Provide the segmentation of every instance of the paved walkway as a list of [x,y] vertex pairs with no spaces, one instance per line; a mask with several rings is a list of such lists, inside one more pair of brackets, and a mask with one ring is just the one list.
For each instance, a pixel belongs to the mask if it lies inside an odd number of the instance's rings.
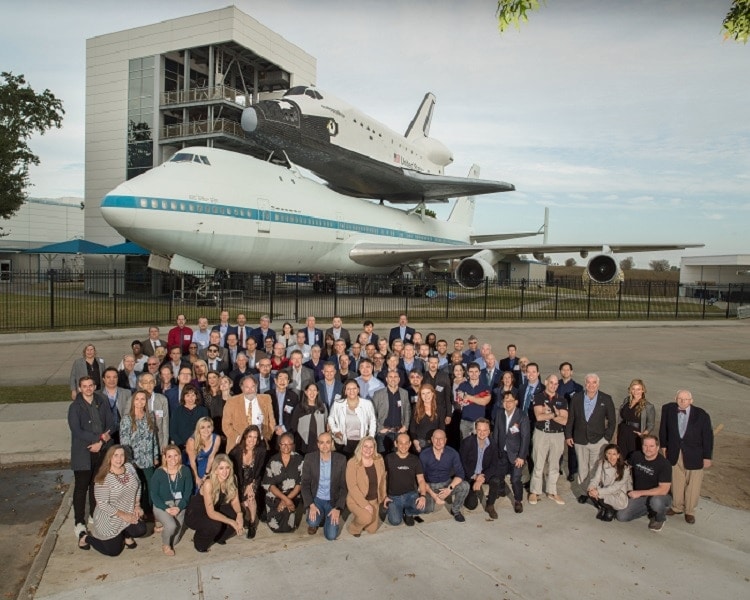
[[[345,533],[333,544],[301,532],[276,536],[263,527],[255,541],[235,539],[203,556],[193,551],[189,538],[178,545],[176,558],[163,557],[157,537],[140,540],[138,548],[115,559],[76,550],[67,501],[52,527],[34,570],[39,579],[36,598],[107,597],[113,599],[139,597],[241,598],[261,594],[281,594],[292,598],[342,597],[354,594],[361,598],[489,596],[500,598],[703,597],[746,598],[750,590],[750,514],[701,500],[694,527],[674,517],[659,535],[648,531],[644,520],[626,524],[597,522],[592,507],[582,507],[574,501],[577,490],[563,482],[559,490],[568,503],[561,508],[546,499],[515,516],[509,503],[501,507],[498,522],[488,522],[481,510],[468,515],[466,524],[455,523],[444,510],[428,517],[425,523],[414,528],[383,526],[378,534],[357,539]],[[659,406],[672,399],[677,388],[691,388],[698,404],[710,411],[715,427],[746,435],[745,421],[735,417],[747,411],[748,387],[705,367],[705,360],[747,358],[750,322],[724,321],[717,323],[634,323],[462,324],[418,326],[422,332],[434,331],[448,340],[474,332],[494,346],[500,358],[507,343],[512,342],[541,365],[542,374],[553,372],[562,359],[573,361],[579,381],[588,370],[600,373],[603,390],[621,399],[632,377],[645,379],[649,398]],[[144,329],[0,336],[0,360],[5,384],[67,383],[70,364],[89,340],[95,342],[100,355],[112,363],[128,350],[131,340],[144,336]],[[49,404],[0,405],[0,464],[68,460],[69,436],[66,422],[67,402]],[[737,481],[738,487],[750,488],[750,482]]]

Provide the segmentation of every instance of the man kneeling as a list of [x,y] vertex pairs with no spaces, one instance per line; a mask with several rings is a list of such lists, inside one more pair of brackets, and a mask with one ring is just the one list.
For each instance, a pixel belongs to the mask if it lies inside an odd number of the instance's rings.
[[385,456],[387,476],[387,496],[384,502],[389,524],[395,526],[400,525],[402,521],[408,526],[413,526],[415,522],[415,517],[424,511],[426,504],[427,485],[424,478],[422,465],[418,457],[410,453],[411,439],[407,433],[399,433],[396,438],[396,451]]

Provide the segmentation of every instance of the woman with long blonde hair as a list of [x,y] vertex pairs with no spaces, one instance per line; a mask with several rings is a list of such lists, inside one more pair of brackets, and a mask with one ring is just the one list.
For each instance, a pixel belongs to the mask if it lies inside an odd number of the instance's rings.
[[162,466],[155,471],[150,483],[150,495],[156,520],[161,523],[162,549],[163,553],[168,556],[175,556],[174,547],[182,537],[184,530],[185,511],[193,491],[193,481],[189,468],[182,464],[182,454],[177,446],[169,443],[162,451]]
[[187,440],[185,449],[195,484],[195,493],[199,491],[207,475],[211,470],[212,464],[218,452],[221,442],[220,438],[214,431],[214,427],[213,420],[209,417],[201,417],[197,422],[193,435]]
[[241,535],[243,530],[242,515],[237,487],[235,482],[234,471],[232,462],[226,454],[218,454],[214,460],[214,464],[209,476],[204,481],[200,494],[191,499],[186,516],[186,525],[195,531],[194,540],[194,547],[199,552],[207,552],[214,543],[224,544],[228,539],[235,535]]
[[353,518],[348,527],[348,531],[355,537],[359,537],[364,529],[369,533],[375,533],[379,526],[379,507],[385,499],[386,493],[385,467],[383,458],[376,450],[376,442],[374,437],[366,436],[360,440],[354,451],[354,456],[348,461],[346,471],[346,480],[348,492],[346,502],[348,509],[353,513]]

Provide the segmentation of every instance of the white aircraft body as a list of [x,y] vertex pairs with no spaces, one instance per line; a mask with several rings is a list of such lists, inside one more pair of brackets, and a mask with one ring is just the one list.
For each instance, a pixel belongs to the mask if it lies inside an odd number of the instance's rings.
[[387,200],[394,203],[447,202],[449,198],[515,190],[514,185],[505,182],[446,176],[443,169],[454,160],[451,151],[438,140],[428,137],[435,103],[435,95],[427,93],[405,134],[401,135],[369,116],[332,95],[312,87],[298,86],[290,89],[280,98],[263,100],[243,111],[241,123],[244,130],[255,143],[279,156],[284,153],[292,163],[308,169],[325,180],[331,188],[349,196]]
[[529,234],[472,235],[473,198],[458,198],[447,222],[374,202],[342,195],[290,169],[237,153],[206,147],[192,147],[179,151],[168,162],[118,186],[101,201],[102,217],[122,235],[155,253],[170,258],[172,262],[240,272],[387,273],[406,266],[442,272],[453,270],[458,283],[466,287],[476,287],[487,277],[495,277],[495,265],[507,255],[571,252],[604,252],[589,260],[589,272],[596,281],[613,281],[620,271],[611,253],[679,249],[689,245],[612,245],[592,244],[570,245],[501,245],[492,240],[515,238]]

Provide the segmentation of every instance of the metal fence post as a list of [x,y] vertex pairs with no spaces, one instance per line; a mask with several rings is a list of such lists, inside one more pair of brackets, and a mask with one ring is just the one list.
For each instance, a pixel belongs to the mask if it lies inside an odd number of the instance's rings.
[[272,323],[274,319],[274,302],[276,282],[276,276],[275,272],[270,274],[269,295],[269,316]]
[[650,314],[651,292],[652,290],[651,285],[652,283],[649,279],[648,285],[647,292],[648,290],[647,301],[647,308],[646,319],[649,320],[650,318]]
[[524,300],[525,294],[526,280],[524,277],[521,281],[520,292],[521,290],[521,298],[520,315],[520,319],[523,320],[524,316]]
[[707,286],[705,282],[704,282],[703,286],[702,301],[702,319],[705,319],[706,307]]
[[113,283],[113,292],[112,296],[113,300],[113,326],[117,327],[117,270],[113,268],[113,275],[112,279]]
[[55,273],[51,268],[48,272],[49,287],[50,295],[50,329],[54,329],[55,323],[55,285],[54,287],[55,279]]
[[487,320],[488,299],[489,285],[489,277],[485,278],[484,302],[483,320]]
[[295,279],[295,288],[294,307],[293,316],[295,320],[298,320],[299,310],[299,273],[297,273]]
[[726,298],[726,305],[727,303],[726,309],[725,318],[728,319],[730,315],[730,311],[731,289],[731,283],[729,283],[728,286]]
[[333,292],[334,296],[333,303],[333,313],[332,317],[338,314],[337,306],[338,300],[338,277],[335,272],[333,276],[334,281],[334,285]]
[[588,288],[587,309],[587,319],[590,319],[591,309],[591,303],[592,281],[593,280],[589,279],[588,284]]
[[[361,305],[361,320],[364,320],[365,310],[365,301],[366,291],[368,286],[368,282],[372,280],[369,280],[367,276],[362,276],[360,289],[361,289],[362,302]],[[373,277],[373,280],[377,279]],[[379,286],[379,279],[378,284]]]
[[555,295],[554,316],[554,320],[557,320],[558,316],[558,312],[559,292],[559,281],[556,281],[555,288]]
[[618,302],[617,315],[617,319],[620,319],[621,315],[622,293],[623,295],[623,281],[619,281],[618,292]]
[[675,319],[677,320],[679,317],[679,305],[680,287],[679,283],[676,287],[675,302]]

